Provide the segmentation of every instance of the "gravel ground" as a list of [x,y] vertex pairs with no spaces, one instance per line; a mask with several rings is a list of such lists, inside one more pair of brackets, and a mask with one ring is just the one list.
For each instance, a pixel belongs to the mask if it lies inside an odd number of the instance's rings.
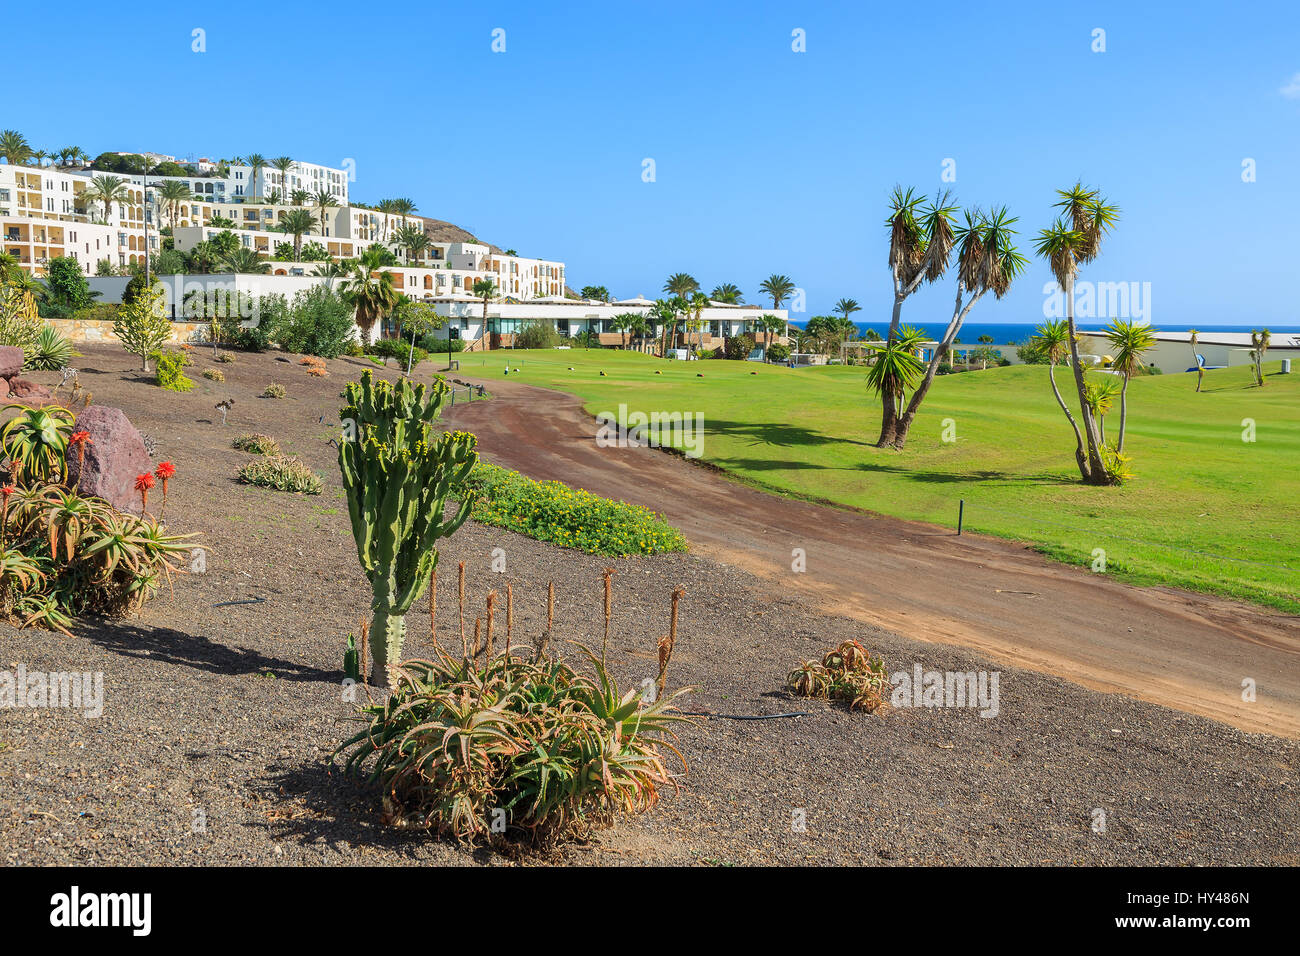
[[[983,719],[975,710],[886,708],[871,716],[792,699],[779,689],[790,666],[852,636],[884,655],[890,670],[995,670],[970,651],[916,641],[775,597],[763,581],[688,554],[613,561],[560,550],[495,529],[468,525],[443,549],[439,633],[450,638],[456,619],[449,586],[457,560],[467,561],[472,606],[480,607],[487,589],[514,583],[517,632],[526,639],[538,631],[548,580],[557,585],[559,638],[599,640],[602,568],[617,567],[611,661],[619,677],[637,683],[654,673],[654,641],[666,631],[671,588],[686,588],[670,686],[694,685],[690,709],[745,715],[807,710],[807,717],[758,721],[711,719],[683,729],[678,745],[691,766],[680,791],[648,814],[542,857],[470,852],[424,834],[381,827],[376,794],[328,770],[328,754],[350,729],[340,688],[342,645],[368,607],[368,588],[357,565],[329,438],[341,384],[358,371],[348,360],[330,361],[331,379],[315,380],[270,356],[238,356],[221,386],[194,376],[196,392],[176,397],[140,382],[121,351],[97,346],[77,362],[98,403],[120,405],[178,467],[168,514],[173,531],[199,531],[210,552],[207,573],[185,576],[133,621],[84,621],[73,636],[0,626],[0,670],[103,672],[104,712],[98,719],[60,708],[0,711],[0,852],[9,864],[331,864],[555,862],[585,864],[1297,864],[1300,860],[1300,745],[1027,671],[1001,668],[999,715]],[[243,456],[228,444],[244,430],[269,431],[326,477],[323,496],[298,497],[238,485],[231,476]],[[415,657],[428,640],[428,598],[413,610],[407,654]],[[212,404],[229,394],[237,399],[229,428],[213,424]],[[279,401],[254,397],[272,380],[287,384],[289,397]],[[505,549],[507,574],[489,572],[493,548]]]

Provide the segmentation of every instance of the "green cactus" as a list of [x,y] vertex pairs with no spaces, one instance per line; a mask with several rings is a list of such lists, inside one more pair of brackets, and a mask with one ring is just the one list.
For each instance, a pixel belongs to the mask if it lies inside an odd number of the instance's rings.
[[[359,381],[347,384],[341,416],[345,433],[339,445],[339,459],[359,560],[373,588],[371,629],[372,685],[388,687],[388,665],[400,662],[405,630],[405,614],[424,590],[437,563],[436,541],[455,532],[469,516],[474,498],[463,485],[478,459],[475,436],[464,432],[444,432],[436,439],[432,428],[449,391],[443,379],[436,379],[427,399],[425,386],[374,380],[368,369]],[[449,520],[443,515],[448,497],[460,498],[459,507]]]

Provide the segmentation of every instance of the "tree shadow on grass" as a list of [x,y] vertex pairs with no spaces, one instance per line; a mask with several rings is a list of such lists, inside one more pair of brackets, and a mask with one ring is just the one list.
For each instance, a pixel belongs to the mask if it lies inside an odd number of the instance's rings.
[[79,621],[74,632],[106,649],[125,656],[179,665],[216,674],[273,674],[276,678],[288,681],[340,683],[343,678],[342,670],[332,671],[298,664],[245,648],[233,647],[170,628],[143,625],[131,622],[98,618]]
[[783,447],[812,447],[838,444],[870,447],[875,443],[825,434],[805,427],[779,423],[753,422],[739,422],[719,419],[706,415],[705,420],[706,434],[727,435],[749,440],[751,444],[773,445]]
[[939,484],[950,483],[954,484],[1000,482],[1021,484],[1026,486],[1041,485],[1063,486],[1077,484],[1078,480],[1068,476],[1046,473],[1032,474],[1016,473],[994,470],[974,470],[958,473],[942,471],[912,469],[902,466],[865,461],[842,466],[818,464],[806,461],[745,458],[730,458],[719,461],[719,465],[729,471],[757,473],[764,472],[809,470],[874,473],[895,475],[913,482]]

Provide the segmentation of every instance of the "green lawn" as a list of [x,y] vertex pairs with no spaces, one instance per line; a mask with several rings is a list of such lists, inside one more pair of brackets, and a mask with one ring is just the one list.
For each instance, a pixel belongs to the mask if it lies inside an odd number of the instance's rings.
[[[795,370],[744,362],[674,363],[616,350],[501,351],[459,358],[466,373],[499,376],[508,362],[521,380],[577,394],[592,415],[627,403],[631,411],[702,412],[706,418],[703,458],[739,478],[778,491],[908,518],[955,525],[959,499],[965,499],[965,528],[1027,542],[1063,561],[1089,566],[1095,549],[1104,549],[1108,571],[1138,584],[1167,584],[1242,598],[1298,613],[1300,605],[1300,374],[1269,374],[1265,388],[1253,387],[1249,368],[1208,371],[1203,393],[1194,394],[1194,374],[1136,378],[1129,387],[1129,435],[1126,444],[1135,478],[1119,488],[1082,486],[1073,463],[1073,437],[1050,392],[1046,366],[1019,366],[938,378],[913,428],[906,451],[883,451],[872,446],[879,427],[879,401],[867,393],[862,368],[843,367]],[[956,443],[941,441],[944,418],[955,420]],[[1243,442],[1243,419],[1255,420],[1256,442]],[[1073,386],[1068,368],[1056,373],[1063,392]],[[1118,428],[1118,404],[1106,422],[1111,431]],[[1278,373],[1280,362],[1271,362],[1265,372]]]

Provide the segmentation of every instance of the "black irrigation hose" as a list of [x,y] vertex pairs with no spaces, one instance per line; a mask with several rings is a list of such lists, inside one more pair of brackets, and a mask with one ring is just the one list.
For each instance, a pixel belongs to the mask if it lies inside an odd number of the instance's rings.
[[807,716],[812,712],[794,712],[766,715],[746,715],[726,714],[707,712],[683,712],[683,716],[696,716],[708,718],[721,718],[737,720],[763,720],[789,718]]
[[238,605],[248,605],[261,603],[265,602],[265,598],[259,597],[254,599],[226,601],[211,605],[212,608],[224,607]]

